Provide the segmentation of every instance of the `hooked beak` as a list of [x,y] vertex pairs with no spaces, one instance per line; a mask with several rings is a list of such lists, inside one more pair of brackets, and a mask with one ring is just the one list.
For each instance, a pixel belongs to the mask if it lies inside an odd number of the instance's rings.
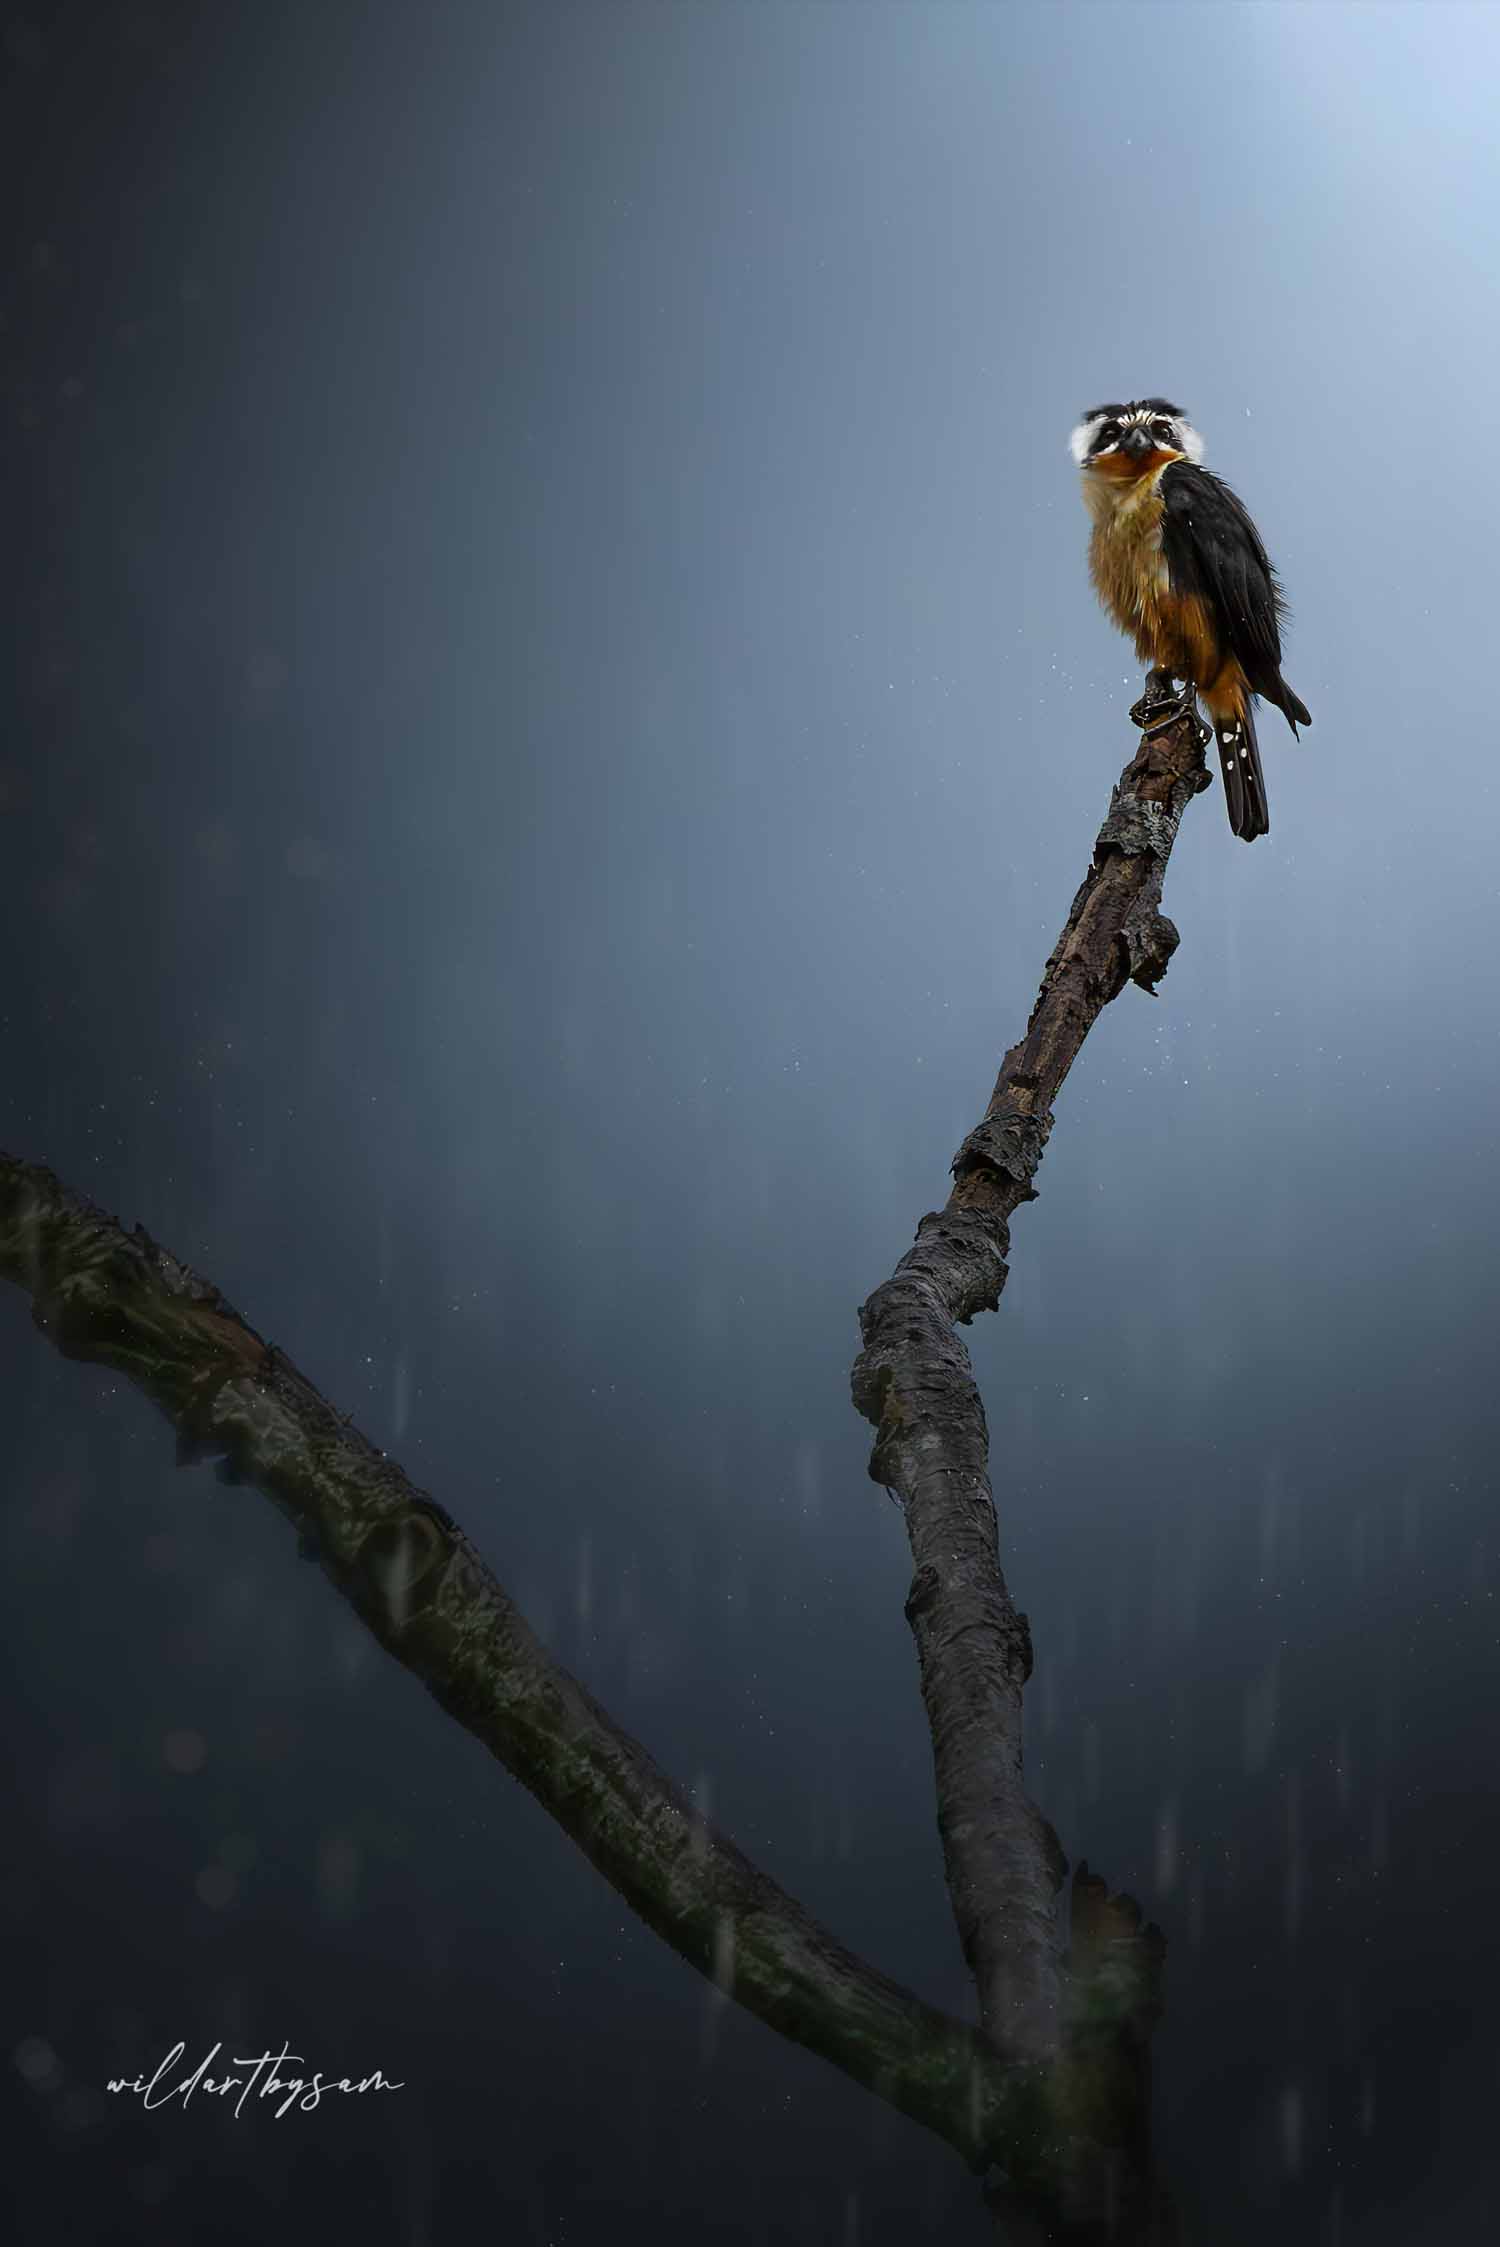
[[1128,430],[1120,441],[1120,449],[1134,459],[1139,460],[1154,449],[1154,441],[1144,428],[1137,426]]

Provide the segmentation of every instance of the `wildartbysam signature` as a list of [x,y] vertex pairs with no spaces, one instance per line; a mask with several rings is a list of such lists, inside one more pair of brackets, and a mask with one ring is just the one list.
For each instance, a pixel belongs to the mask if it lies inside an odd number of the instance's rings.
[[362,2078],[326,2077],[320,2070],[309,2076],[299,2073],[281,2074],[284,2069],[303,2070],[306,2061],[284,2044],[278,2054],[267,2050],[257,2057],[232,2057],[225,2066],[248,2073],[209,2074],[224,2046],[216,2042],[190,2074],[171,2080],[186,2050],[183,2041],[173,2046],[152,2074],[110,2079],[107,2086],[110,2093],[140,2096],[145,2110],[153,2111],[180,2097],[184,2110],[195,2093],[216,2099],[233,2098],[236,2117],[241,2114],[248,2098],[259,2102],[281,2100],[274,2110],[278,2120],[295,2107],[300,2112],[313,2112],[325,2095],[400,2090],[404,2084],[386,2078],[378,2068]]

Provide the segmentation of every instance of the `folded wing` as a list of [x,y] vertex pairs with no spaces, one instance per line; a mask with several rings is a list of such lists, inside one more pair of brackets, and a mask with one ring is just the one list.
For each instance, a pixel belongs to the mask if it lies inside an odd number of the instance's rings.
[[1162,474],[1159,487],[1163,502],[1162,547],[1175,590],[1200,596],[1209,609],[1222,640],[1223,652],[1237,661],[1252,691],[1282,710],[1295,731],[1298,723],[1310,723],[1310,713],[1281,677],[1280,627],[1286,606],[1276,575],[1252,518],[1230,486],[1208,469],[1184,461],[1171,464]]

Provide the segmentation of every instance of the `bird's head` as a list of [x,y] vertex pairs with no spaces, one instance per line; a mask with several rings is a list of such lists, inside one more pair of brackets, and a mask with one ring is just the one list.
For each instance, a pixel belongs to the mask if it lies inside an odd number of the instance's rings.
[[1202,460],[1203,442],[1181,409],[1165,399],[1155,397],[1123,403],[1109,403],[1089,410],[1070,434],[1070,450],[1076,463],[1088,475],[1115,481],[1131,481],[1162,467],[1173,459]]

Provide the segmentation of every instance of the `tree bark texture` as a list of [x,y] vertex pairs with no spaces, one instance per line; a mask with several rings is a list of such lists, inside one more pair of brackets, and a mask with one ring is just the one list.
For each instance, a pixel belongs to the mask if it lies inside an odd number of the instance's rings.
[[983,1410],[957,1326],[999,1301],[1012,1211],[1026,1198],[1051,1122],[1050,1105],[1092,1021],[1129,978],[1153,989],[1177,941],[1159,909],[1163,871],[1183,808],[1208,776],[1187,723],[1145,741],[1122,777],[1022,1041],[1005,1057],[986,1115],[959,1150],[947,1207],[922,1219],[914,1248],[864,1307],[854,1397],[878,1429],[870,1471],[903,1500],[916,1568],[908,1604],[934,1743],[940,1827],[959,1932],[979,1990],[982,2031],[947,2017],[851,1954],[714,1827],[538,1641],[457,1521],[346,1419],[205,1280],[137,1228],[132,1232],[42,1168],[0,1153],[0,1273],[31,1294],[34,1321],[64,1355],[105,1365],[138,1385],[176,1427],[180,1460],[217,1456],[222,1481],[254,1484],[291,1519],[308,1551],[385,1648],[536,1797],[650,1927],[727,1995],[948,2141],[986,2178],[1001,2238],[1133,2245],[1167,2238],[1170,2215],[1152,2180],[1145,2131],[1145,2046],[1159,1991],[1160,1935],[1081,1866],[1073,1885],[1071,1971],[1059,1955],[1055,1912],[1066,1860],[1022,1785],[1021,1694],[1032,1663],[1029,1636],[1001,1575]]
[[176,1427],[180,1462],[216,1455],[224,1482],[254,1484],[297,1526],[303,1545],[381,1643],[532,1793],[651,1928],[727,1995],[948,2141],[977,2169],[995,2161],[1055,2199],[1055,2177],[1070,2157],[1037,2071],[1005,2065],[975,2028],[946,2016],[850,1953],[713,1826],[572,1676],[549,1656],[454,1517],[329,1405],[281,1351],[263,1341],[214,1287],[137,1228],[132,1232],[41,1168],[0,1153],[0,1274],[30,1292],[35,1322],[64,1355],[105,1365],[138,1385]]
[[1143,741],[1115,788],[1086,874],[1046,967],[1025,1036],[1005,1055],[986,1112],[953,1158],[954,1185],[945,1208],[922,1218],[913,1247],[861,1309],[863,1346],[851,1380],[855,1404],[877,1429],[869,1472],[902,1502],[916,1571],[907,1601],[934,1750],[938,1814],[948,1883],[963,1951],[977,1983],[982,2022],[998,2050],[1019,2058],[1054,2063],[1074,2021],[1091,2010],[1085,1993],[1064,1988],[1056,1914],[1067,1863],[1054,1831],[1025,1792],[1022,1775],[1022,1693],[1033,1663],[1027,1619],[1015,1607],[1001,1570],[984,1409],[958,1328],[997,1303],[1007,1275],[1009,1218],[1026,1201],[1052,1125],[1051,1106],[1094,1020],[1130,980],[1153,992],[1179,939],[1160,909],[1164,872],[1182,813],[1208,779],[1195,722],[1185,718]]

